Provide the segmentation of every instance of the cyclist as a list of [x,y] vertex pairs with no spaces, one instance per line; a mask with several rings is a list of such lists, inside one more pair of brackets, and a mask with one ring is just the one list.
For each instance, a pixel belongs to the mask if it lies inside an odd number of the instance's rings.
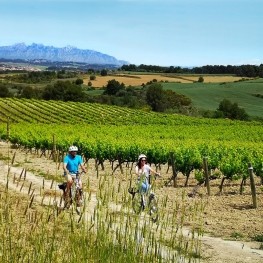
[[144,192],[148,192],[150,188],[149,177],[150,177],[150,173],[156,174],[156,175],[160,176],[160,174],[154,171],[147,163],[147,159],[146,155],[142,154],[140,154],[138,158],[138,162],[135,168],[135,171],[138,176],[138,182],[140,190]]
[[[67,186],[65,194],[65,196],[67,196],[72,185],[74,176],[79,173],[79,165],[84,173],[86,173],[87,172],[82,159],[80,155],[77,154],[78,150],[77,146],[71,145],[68,150],[68,154],[64,157],[63,164],[64,176],[67,182]],[[80,179],[79,180],[79,184],[80,190],[82,187],[82,183]]]

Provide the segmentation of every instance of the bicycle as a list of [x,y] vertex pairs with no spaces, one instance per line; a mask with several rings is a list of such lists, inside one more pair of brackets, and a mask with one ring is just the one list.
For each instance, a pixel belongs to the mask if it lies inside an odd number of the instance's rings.
[[79,173],[79,172],[75,174],[71,174],[71,176],[73,180],[69,193],[68,194],[66,190],[67,188],[67,182],[65,182],[57,186],[63,191],[64,209],[69,209],[72,204],[78,214],[81,214],[81,207],[83,203],[84,197],[84,195],[79,183],[80,181],[81,174],[85,173],[83,172]]
[[145,192],[140,189],[141,187],[139,186],[135,188],[130,187],[128,190],[129,193],[132,194],[132,205],[133,211],[137,214],[139,214],[146,209],[148,210],[150,217],[153,222],[157,222],[158,220],[158,205],[157,198],[154,193],[149,191]]

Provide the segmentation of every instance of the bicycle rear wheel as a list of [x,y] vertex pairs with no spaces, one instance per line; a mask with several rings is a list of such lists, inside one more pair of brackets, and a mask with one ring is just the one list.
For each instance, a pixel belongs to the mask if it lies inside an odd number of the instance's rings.
[[142,195],[140,193],[136,193],[133,197],[132,202],[132,206],[135,213],[138,214],[143,210],[143,206]]
[[158,218],[158,205],[157,200],[155,196],[150,196],[149,199],[149,212],[151,219],[153,222],[157,222]]

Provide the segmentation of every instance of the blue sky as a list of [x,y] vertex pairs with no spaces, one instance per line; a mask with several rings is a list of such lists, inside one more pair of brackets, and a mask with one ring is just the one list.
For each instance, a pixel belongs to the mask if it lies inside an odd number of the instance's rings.
[[10,45],[23,42],[28,45],[34,43],[48,45],[57,47],[74,46],[78,48],[94,50],[137,65],[141,64],[165,66],[188,66],[258,64],[263,63],[263,0],[0,0],[0,46]]

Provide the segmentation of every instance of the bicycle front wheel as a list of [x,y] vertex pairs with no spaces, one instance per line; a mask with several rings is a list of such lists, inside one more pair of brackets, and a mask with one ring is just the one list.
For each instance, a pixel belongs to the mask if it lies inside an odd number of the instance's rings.
[[158,218],[158,205],[156,197],[151,197],[149,200],[149,213],[151,218],[153,222],[157,222]]

